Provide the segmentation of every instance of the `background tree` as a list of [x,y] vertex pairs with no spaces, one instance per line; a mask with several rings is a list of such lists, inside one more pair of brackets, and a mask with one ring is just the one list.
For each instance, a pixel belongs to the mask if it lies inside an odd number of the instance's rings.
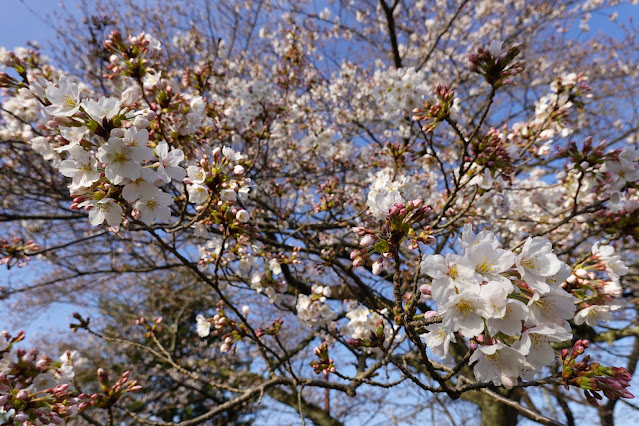
[[[82,6],[84,20],[58,15],[60,42],[52,46],[53,62],[32,48],[0,53],[0,61],[8,70],[0,78],[4,93],[0,149],[4,262],[11,267],[33,258],[47,272],[40,279],[3,288],[3,296],[15,298],[24,312],[60,300],[94,308],[76,317],[77,346],[90,365],[119,373],[131,369],[142,388],[125,398],[101,372],[74,376],[77,392],[55,397],[61,406],[78,408],[82,421],[163,424],[250,422],[257,407],[269,414],[283,404],[289,412],[318,424],[341,424],[363,416],[409,423],[426,411],[453,424],[471,419],[479,408],[483,424],[513,424],[521,416],[546,424],[575,423],[583,405],[608,396],[597,410],[602,424],[611,424],[617,397],[631,397],[626,388],[639,356],[634,296],[637,273],[637,180],[636,33],[631,23],[619,25],[614,37],[585,31],[592,16],[610,16],[630,6],[591,2],[385,2],[314,2],[230,1],[189,3],[157,1],[151,7],[128,1]],[[33,394],[16,395],[7,396],[8,422],[47,416]]]

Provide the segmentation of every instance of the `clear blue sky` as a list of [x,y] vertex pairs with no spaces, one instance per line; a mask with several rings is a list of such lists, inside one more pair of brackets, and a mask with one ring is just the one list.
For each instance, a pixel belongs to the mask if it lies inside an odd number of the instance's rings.
[[24,45],[26,41],[31,41],[36,40],[44,44],[55,38],[55,31],[49,26],[45,24],[44,20],[48,14],[58,6],[57,0],[1,0],[2,6],[2,13],[0,13],[0,45],[10,49],[15,47]]

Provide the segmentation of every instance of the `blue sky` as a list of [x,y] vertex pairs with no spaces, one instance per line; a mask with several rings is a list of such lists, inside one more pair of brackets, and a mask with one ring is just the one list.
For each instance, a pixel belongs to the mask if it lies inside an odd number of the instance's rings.
[[10,49],[15,47],[24,45],[27,40],[37,40],[44,43],[55,38],[55,32],[50,26],[45,23],[46,16],[57,7],[57,2],[53,0],[3,0],[6,4],[0,14],[0,45]]

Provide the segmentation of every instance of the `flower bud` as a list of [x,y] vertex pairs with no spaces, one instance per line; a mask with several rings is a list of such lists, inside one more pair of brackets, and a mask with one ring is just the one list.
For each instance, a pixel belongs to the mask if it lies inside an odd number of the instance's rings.
[[588,274],[587,271],[581,268],[579,268],[574,271],[574,273],[575,275],[580,278],[586,278]]
[[111,137],[122,138],[124,137],[125,133],[124,129],[120,128],[115,128],[111,130],[110,135]]
[[122,92],[121,97],[122,106],[129,106],[135,103],[139,99],[140,95],[136,87],[132,86],[131,86],[126,89],[126,90]]
[[376,239],[373,235],[367,234],[369,235],[366,235],[361,239],[360,244],[363,247],[367,247],[373,244],[376,240]]
[[366,230],[360,227],[354,227],[350,229],[353,230],[351,231],[360,236],[362,236],[366,235]]
[[136,116],[133,122],[134,126],[139,129],[143,129],[149,126],[150,122],[146,117],[139,115],[137,116]]
[[374,275],[379,275],[381,272],[383,268],[383,264],[381,259],[380,259],[372,264],[372,271]]
[[20,414],[16,414],[13,418],[14,421],[20,422],[24,422],[28,420],[29,418],[29,416],[27,414],[23,413],[18,413]]

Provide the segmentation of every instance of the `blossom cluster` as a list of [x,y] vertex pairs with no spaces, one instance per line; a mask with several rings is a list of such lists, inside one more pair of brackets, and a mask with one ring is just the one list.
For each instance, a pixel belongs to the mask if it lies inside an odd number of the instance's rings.
[[431,295],[437,306],[437,313],[442,316],[442,323],[429,325],[425,340],[437,353],[447,356],[449,341],[455,341],[455,333],[471,340],[476,349],[470,359],[477,379],[509,387],[514,386],[519,378],[529,380],[545,366],[550,365],[556,357],[550,342],[560,342],[572,338],[568,321],[575,313],[574,297],[560,286],[571,274],[571,269],[553,253],[551,243],[543,237],[529,237],[518,254],[502,248],[494,233],[484,230],[475,236],[470,225],[465,225],[460,242],[464,254],[426,255],[421,262],[422,271],[432,278],[431,284],[422,285],[421,291]]
[[6,264],[8,269],[14,266],[22,267],[26,265],[30,259],[30,257],[27,253],[36,251],[41,248],[38,244],[31,240],[25,241],[21,238],[16,236],[11,239],[11,243],[9,240],[5,239],[0,240],[0,265]]
[[25,337],[24,331],[13,337],[5,331],[0,334],[0,404],[5,412],[9,413],[13,422],[23,422],[35,424],[63,424],[64,420],[75,415],[91,404],[88,395],[79,396],[77,392],[73,393],[73,387],[69,384],[74,375],[73,366],[73,356],[71,352],[63,354],[58,362],[40,354],[37,350],[26,351],[22,349],[14,349],[14,345]]
[[103,386],[102,392],[93,394],[81,393],[72,384],[75,376],[74,367],[80,366],[84,360],[79,356],[77,351],[67,350],[56,361],[42,354],[36,349],[28,351],[13,346],[24,339],[26,333],[20,332],[14,337],[4,330],[0,335],[0,406],[7,415],[6,424],[42,425],[53,424],[64,424],[89,407],[109,408],[126,392],[135,392],[142,389],[135,380],[130,380],[128,371],[112,386],[105,386],[105,374],[102,369],[98,369],[98,379]]
[[[181,197],[179,183],[185,182],[188,201],[201,208],[209,200],[217,208],[226,203],[224,213],[230,222],[245,223],[251,218],[245,209],[237,207],[236,202],[248,193],[250,180],[243,177],[242,155],[227,146],[215,148],[203,147],[197,161],[187,161],[183,147],[173,138],[162,138],[166,131],[172,131],[181,136],[196,132],[206,122],[205,105],[201,96],[192,97],[186,113],[175,119],[174,129],[163,129],[157,119],[165,96],[171,96],[172,88],[151,67],[149,59],[155,57],[162,46],[152,36],[142,33],[126,42],[115,32],[106,43],[114,53],[111,66],[111,78],[121,75],[134,79],[144,77],[138,86],[130,84],[119,97],[107,96],[94,99],[87,87],[71,78],[62,75],[56,82],[47,80],[35,70],[22,73],[23,83],[12,79],[3,85],[15,91],[15,95],[34,100],[33,108],[34,116],[24,118],[40,121],[40,129],[47,129],[50,134],[30,137],[30,146],[49,161],[64,175],[72,179],[69,188],[73,201],[71,208],[88,210],[90,223],[95,226],[105,222],[112,228],[128,224],[131,219],[138,220],[147,225],[170,222],[173,208]],[[149,103],[146,96],[150,90],[158,92],[157,103]],[[10,64],[17,69],[22,66],[19,57]],[[153,75],[158,76],[153,82],[147,81]]]
[[571,276],[567,278],[567,287],[580,301],[580,309],[574,317],[575,324],[580,325],[584,323],[592,327],[597,326],[600,321],[608,321],[612,319],[611,313],[623,307],[620,298],[624,292],[619,279],[628,273],[628,268],[618,255],[614,254],[614,247],[609,245],[600,245],[597,241],[592,248],[592,255],[576,266]]
[[426,82],[425,74],[410,67],[398,69],[376,70],[372,80],[373,86],[372,95],[375,101],[380,107],[383,113],[383,118],[389,120],[394,123],[401,129],[406,129],[406,124],[404,118],[410,116],[413,110],[423,104],[423,99],[430,93],[430,87]]
[[[525,47],[493,41],[470,55],[470,66],[452,69],[442,63],[464,63],[474,41],[470,34],[461,56],[452,42],[435,40],[430,55],[441,58],[441,73],[411,47],[411,37],[400,38],[394,68],[376,60],[374,73],[357,64],[321,62],[318,34],[298,27],[293,21],[276,25],[285,37],[278,40],[272,28],[259,31],[265,59],[253,62],[250,55],[234,55],[222,41],[209,48],[228,56],[221,62],[195,56],[185,69],[163,69],[160,58],[174,53],[146,33],[124,38],[114,31],[103,47],[111,54],[101,97],[76,78],[67,77],[48,66],[39,71],[32,53],[0,54],[0,61],[14,68],[21,79],[0,73],[0,84],[8,95],[5,133],[20,136],[68,180],[73,209],[86,209],[91,225],[106,224],[126,242],[138,240],[126,230],[148,230],[162,248],[147,247],[158,262],[146,262],[145,268],[182,263],[226,302],[265,295],[272,304],[255,310],[219,304],[215,315],[193,313],[190,336],[200,336],[199,347],[215,342],[229,357],[239,348],[260,347],[267,367],[280,351],[290,353],[285,337],[307,328],[324,342],[316,348],[313,371],[327,375],[337,369],[327,346],[343,344],[332,356],[358,354],[355,348],[387,358],[382,365],[394,368],[417,347],[424,349],[418,334],[432,353],[448,361],[462,356],[450,347],[469,347],[468,358],[478,380],[512,388],[554,365],[557,344],[573,338],[570,323],[595,327],[621,307],[622,277],[629,271],[614,250],[631,244],[617,242],[592,248],[592,254],[581,258],[586,247],[610,228],[624,230],[620,217],[636,211],[639,150],[628,147],[612,151],[615,145],[572,144],[566,152],[554,149],[580,125],[582,98],[587,97],[586,77],[546,63],[549,72],[532,85],[550,84],[550,93],[538,100],[509,105],[521,93],[512,78],[524,72],[523,62],[515,62]],[[622,395],[629,379],[624,373],[563,357],[565,383],[603,388],[605,395]],[[97,374],[104,393],[89,399],[94,406],[109,407],[124,389],[135,388],[124,375],[114,386],[102,370]],[[0,243],[0,255],[5,263],[25,262],[38,245],[17,241]],[[195,27],[189,35],[175,35],[174,46],[178,52],[201,47]],[[120,251],[118,262],[133,271],[147,253]],[[148,339],[168,330],[156,316],[152,321],[138,320]],[[471,222],[484,230],[475,236],[470,225],[464,227],[459,246],[454,243],[459,222]],[[287,316],[264,327],[263,319],[279,309]],[[506,242],[527,239],[509,250],[496,239],[499,234]],[[423,256],[424,245],[438,244],[435,253]],[[558,258],[559,251],[567,259],[581,259],[572,267]],[[426,27],[437,31],[437,19],[427,19]],[[83,246],[83,240],[51,251]],[[434,74],[443,80],[436,87],[429,80]],[[417,291],[425,274],[431,279]],[[523,77],[536,79],[535,68]],[[350,252],[353,267],[343,264]],[[555,173],[564,157],[564,172]],[[362,355],[358,368],[370,360]]]
[[[45,93],[49,104],[45,109],[46,113],[65,125],[59,125],[60,137],[54,142],[57,146],[52,149],[58,153],[66,152],[66,158],[57,165],[62,174],[73,179],[69,187],[74,200],[73,208],[86,208],[89,212],[89,220],[94,226],[107,222],[109,226],[116,227],[122,223],[123,207],[118,201],[124,200],[134,205],[132,215],[146,224],[169,221],[171,214],[169,207],[173,202],[173,197],[160,189],[161,185],[186,177],[186,172],[178,165],[185,158],[181,149],[169,150],[167,143],[163,141],[156,144],[155,149],[148,146],[150,132],[146,129],[156,114],[150,111],[145,114],[134,115],[130,113],[140,95],[134,88],[127,89],[120,99],[102,96],[97,102],[89,98],[81,100],[78,85],[63,77],[56,86],[50,84]],[[40,136],[32,139],[31,144],[50,149],[50,142],[47,138]],[[125,119],[133,123],[129,128],[112,127]]]
[[333,311],[326,302],[326,298],[331,296],[331,290],[330,286],[312,285],[312,294],[309,296],[302,294],[298,295],[296,307],[297,315],[301,322],[310,326],[324,326],[337,318],[337,312]]
[[366,352],[375,352],[380,350],[377,348],[392,341],[394,334],[394,328],[390,322],[385,318],[390,312],[385,308],[377,312],[355,302],[348,302],[346,317],[350,321],[341,328],[342,335],[352,337],[348,342],[354,346],[366,348]]

